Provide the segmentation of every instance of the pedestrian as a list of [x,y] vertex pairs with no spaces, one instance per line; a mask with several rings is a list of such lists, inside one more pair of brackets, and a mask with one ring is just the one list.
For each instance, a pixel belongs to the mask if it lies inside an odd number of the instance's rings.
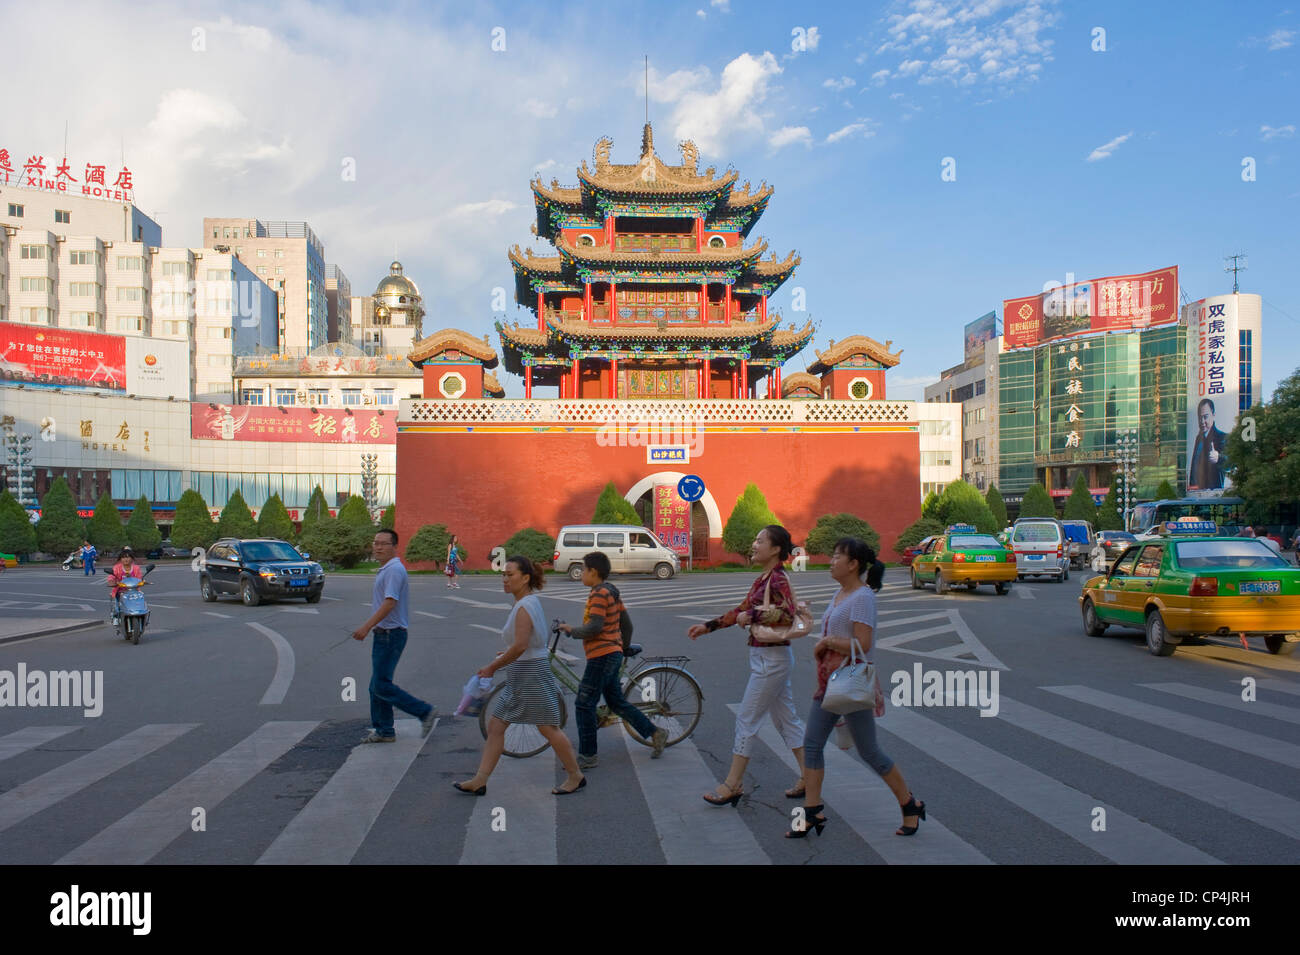
[[817,663],[817,687],[809,714],[805,739],[806,791],[802,826],[785,832],[787,838],[804,838],[809,828],[815,828],[819,836],[826,824],[821,796],[825,774],[823,749],[837,721],[843,717],[862,760],[882,777],[899,803],[904,820],[896,835],[913,836],[926,815],[925,802],[916,802],[896,764],[878,746],[873,708],[869,707],[841,716],[824,709],[821,704],[826,692],[828,679],[850,656],[850,641],[856,641],[868,662],[872,662],[873,637],[877,619],[875,593],[882,585],[885,567],[877,559],[876,552],[860,539],[849,537],[836,542],[830,565],[830,577],[841,586],[823,615],[820,639],[813,650]]
[[1090,552],[1091,569],[1096,573],[1106,573],[1106,552],[1101,534],[1095,536],[1093,547]]
[[480,796],[486,795],[486,785],[504,750],[506,729],[513,723],[536,725],[543,736],[553,747],[567,774],[563,785],[550,791],[555,795],[568,795],[586,786],[586,778],[579,769],[573,747],[561,729],[560,691],[549,665],[547,642],[548,629],[538,593],[544,585],[543,571],[525,556],[517,555],[507,559],[503,572],[503,590],[515,600],[501,634],[508,648],[498,653],[493,661],[478,671],[480,677],[491,677],[504,667],[507,680],[492,706],[486,739],[477,773],[464,783],[453,782],[454,787],[464,793]]
[[[787,798],[800,798],[805,795],[804,772],[804,727],[795,710],[790,677],[795,660],[789,642],[761,643],[750,633],[749,641],[750,676],[737,716],[732,759],[726,779],[714,791],[703,795],[704,800],[714,805],[736,805],[743,794],[743,778],[762,717],[769,715],[785,743],[791,748],[800,770],[800,779],[785,794]],[[770,525],[760,530],[752,545],[752,560],[762,570],[739,605],[720,617],[689,628],[687,635],[693,640],[703,635],[735,624],[747,628],[756,623],[785,628],[793,623],[795,602],[783,565],[793,552],[793,541],[788,531],[780,525]]]
[[1279,556],[1281,556],[1281,546],[1277,539],[1270,535],[1265,528],[1262,526],[1255,530],[1254,536],[1272,550]]
[[122,590],[121,582],[126,578],[144,579],[144,571],[134,560],[133,550],[128,546],[121,550],[118,561],[111,569],[108,575],[108,584],[111,596],[111,621],[116,628],[120,616],[118,598]]
[[81,554],[83,561],[83,576],[92,576],[95,574],[94,561],[97,556],[97,551],[93,544],[87,539],[83,539],[83,544],[81,550]]
[[459,553],[456,542],[456,534],[451,534],[445,565],[445,572],[447,576],[447,588],[459,589],[459,584],[456,580],[460,562]]
[[409,694],[393,682],[395,671],[408,639],[409,613],[409,579],[406,569],[397,554],[398,534],[392,529],[383,528],[376,532],[372,544],[373,555],[380,564],[373,587],[372,615],[350,635],[356,640],[362,642],[373,629],[372,673],[369,687],[371,730],[360,742],[367,743],[395,742],[394,707],[420,720],[422,737],[427,737],[434,725],[437,712],[436,707]]
[[619,684],[623,660],[622,622],[626,611],[618,591],[607,579],[612,569],[609,557],[600,551],[584,555],[582,583],[591,588],[584,613],[584,623],[579,627],[561,624],[562,631],[583,641],[587,662],[577,696],[576,717],[579,737],[578,766],[584,770],[597,766],[597,706],[602,694],[609,709],[628,723],[642,738],[651,740],[654,760],[662,755],[668,736],[666,729],[656,727],[641,711],[626,700]]

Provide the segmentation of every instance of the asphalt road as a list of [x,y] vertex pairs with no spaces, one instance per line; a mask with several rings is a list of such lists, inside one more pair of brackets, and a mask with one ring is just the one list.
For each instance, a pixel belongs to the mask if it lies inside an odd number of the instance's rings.
[[[109,625],[0,645],[0,673],[79,670],[102,673],[102,708],[0,705],[0,858],[9,863],[508,862],[611,863],[1292,863],[1300,843],[1300,658],[1213,640],[1153,658],[1136,630],[1084,637],[1076,601],[1082,581],[1017,583],[1010,594],[913,592],[902,569],[891,570],[880,598],[877,661],[891,688],[902,675],[970,673],[993,693],[982,708],[937,696],[890,708],[879,724],[881,741],[929,812],[915,839],[893,836],[901,816],[886,787],[856,756],[828,745],[828,827],[822,838],[784,840],[794,802],[782,795],[794,778],[789,756],[769,724],[749,770],[740,808],[710,808],[699,797],[726,775],[738,704],[748,676],[744,635],[736,628],[690,642],[685,628],[737,603],[751,579],[744,574],[694,574],[663,582],[644,578],[619,580],[647,655],[685,655],[706,696],[696,734],[655,761],[618,726],[600,730],[600,762],[582,793],[558,800],[548,790],[563,776],[552,754],[502,762],[483,799],[459,794],[449,784],[473,775],[482,743],[476,720],[443,718],[426,741],[413,721],[400,723],[396,745],[356,746],[368,725],[369,647],[345,638],[367,615],[372,577],[333,574],[318,605],[294,601],[247,608],[231,598],[204,604],[188,563],[163,563],[150,578],[151,625],[139,647],[114,638]],[[450,592],[440,577],[412,577],[412,635],[396,676],[400,686],[452,713],[466,678],[496,652],[509,603],[496,577],[472,576]],[[0,576],[0,612],[59,621],[106,612],[104,579],[26,567]],[[542,596],[548,617],[580,620],[585,587],[551,577]],[[796,647],[795,698],[805,712],[813,687],[810,639]],[[823,571],[793,578],[819,616],[835,586]],[[1255,700],[1241,700],[1246,679],[1254,681]]]

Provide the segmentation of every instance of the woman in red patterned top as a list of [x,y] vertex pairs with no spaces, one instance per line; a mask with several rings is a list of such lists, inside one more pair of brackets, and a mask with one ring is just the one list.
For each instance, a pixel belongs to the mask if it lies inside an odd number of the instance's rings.
[[[791,748],[800,769],[800,780],[785,794],[789,798],[804,797],[804,727],[795,709],[790,677],[795,662],[789,642],[774,644],[758,643],[751,634],[748,642],[751,674],[737,716],[733,756],[727,778],[712,792],[702,796],[713,805],[736,805],[743,794],[743,778],[763,715],[769,715],[786,744]],[[752,546],[752,559],[763,571],[754,582],[744,600],[736,607],[722,616],[690,628],[687,633],[691,639],[734,624],[747,628],[756,623],[782,627],[792,624],[795,601],[782,563],[792,554],[793,542],[788,531],[779,525],[769,525],[759,532]],[[765,592],[770,609],[763,610]]]

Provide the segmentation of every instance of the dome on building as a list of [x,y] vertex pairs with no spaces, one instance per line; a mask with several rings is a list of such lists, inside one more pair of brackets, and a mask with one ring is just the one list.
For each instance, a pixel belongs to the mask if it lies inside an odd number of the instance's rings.
[[378,298],[384,298],[392,296],[405,296],[419,298],[420,293],[415,283],[403,275],[403,268],[400,262],[394,260],[390,266],[389,275],[380,280],[373,295]]

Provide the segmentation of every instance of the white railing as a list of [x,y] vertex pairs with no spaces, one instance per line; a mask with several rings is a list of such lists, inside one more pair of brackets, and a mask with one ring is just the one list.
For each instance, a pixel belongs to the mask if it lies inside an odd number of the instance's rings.
[[408,399],[400,402],[399,424],[460,423],[511,423],[518,422],[567,424],[629,422],[687,422],[699,424],[830,423],[886,423],[917,424],[918,418],[916,401],[797,400],[779,399],[738,400],[604,400],[594,399],[426,400]]

